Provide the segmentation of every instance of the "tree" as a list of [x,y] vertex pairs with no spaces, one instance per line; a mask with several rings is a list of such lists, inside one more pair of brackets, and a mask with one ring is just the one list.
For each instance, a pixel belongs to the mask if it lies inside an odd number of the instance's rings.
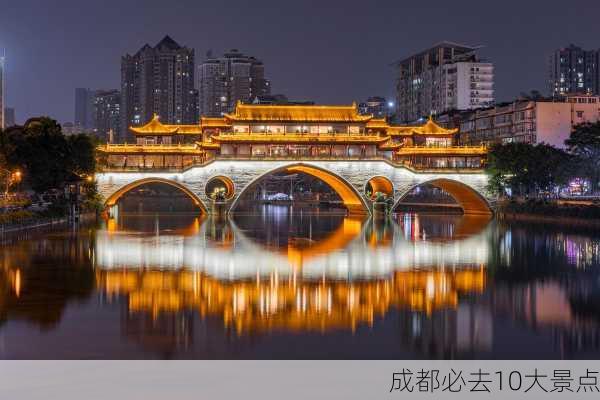
[[557,186],[565,185],[573,174],[573,157],[562,150],[546,144],[533,145],[525,143],[509,143],[493,145],[488,153],[487,172],[489,176],[489,189],[498,194],[504,194],[506,188],[511,189],[512,193],[518,195],[537,195],[542,191],[550,191]]
[[67,142],[69,147],[71,166],[71,170],[76,174],[81,176],[94,174],[96,166],[95,150],[96,146],[95,142],[92,137],[86,134],[76,134],[78,135],[67,136]]
[[28,120],[24,126],[11,127],[3,132],[0,139],[0,153],[4,154],[8,164],[11,168],[25,170],[24,176],[31,188],[38,192],[42,192],[52,189],[59,189],[63,187],[65,180],[74,174],[81,176],[93,173],[95,168],[94,143],[88,135],[77,135],[70,137],[65,137],[61,131],[61,127],[56,121],[46,117],[41,117]]
[[590,179],[592,186],[592,191],[597,192],[600,188],[600,121],[593,123],[585,123],[575,126],[569,137],[565,142],[569,152],[579,158],[579,173]]

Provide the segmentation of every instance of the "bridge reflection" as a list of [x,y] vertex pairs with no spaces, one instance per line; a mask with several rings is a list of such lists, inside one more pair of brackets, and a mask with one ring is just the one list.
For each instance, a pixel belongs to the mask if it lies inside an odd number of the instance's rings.
[[385,278],[391,276],[394,271],[428,267],[434,265],[446,268],[462,268],[466,266],[484,265],[488,259],[489,245],[484,236],[472,233],[484,230],[489,220],[476,218],[469,222],[478,226],[470,227],[466,235],[460,228],[462,223],[459,216],[456,224],[448,224],[448,232],[439,232],[428,228],[428,219],[413,216],[409,219],[402,219],[400,226],[393,221],[382,222],[344,217],[338,228],[327,236],[318,240],[303,238],[290,238],[281,246],[254,240],[232,221],[196,220],[187,229],[162,231],[157,218],[155,231],[144,234],[122,231],[115,225],[108,225],[108,229],[98,231],[95,243],[95,265],[100,269],[131,268],[156,268],[174,270],[183,268],[204,273],[214,278],[233,280],[265,276],[277,273],[280,277],[297,276],[313,279],[342,279],[346,280]]
[[224,281],[210,277],[202,273],[189,271],[98,270],[96,276],[98,286],[109,296],[127,295],[129,312],[142,312],[151,313],[155,319],[159,314],[195,310],[203,317],[214,316],[221,317],[226,328],[234,328],[237,333],[277,330],[308,331],[323,331],[333,329],[354,329],[361,324],[373,324],[375,318],[382,317],[392,307],[424,312],[429,314],[436,309],[457,307],[459,294],[482,293],[485,285],[485,268],[481,266],[471,269],[448,271],[396,271],[389,279],[368,281],[303,280],[293,275],[283,280],[275,273],[268,277],[241,281]]
[[[239,334],[275,330],[308,331],[324,331],[334,329],[355,329],[361,325],[372,325],[375,319],[384,316],[391,308],[406,309],[430,314],[437,309],[456,308],[460,295],[483,293],[486,280],[485,264],[488,257],[488,243],[482,235],[459,234],[454,227],[449,232],[431,232],[428,240],[423,240],[422,228],[428,226],[427,220],[413,215],[399,225],[392,220],[384,222],[343,217],[337,229],[317,240],[291,238],[280,245],[256,240],[232,221],[196,220],[187,229],[161,231],[158,220],[155,232],[133,235],[114,226],[97,232],[94,251],[97,287],[105,292],[108,298],[126,295],[129,312],[151,314],[154,319],[162,314],[195,310],[201,317],[221,317],[225,327]],[[485,228],[487,220],[480,223],[480,231]]]

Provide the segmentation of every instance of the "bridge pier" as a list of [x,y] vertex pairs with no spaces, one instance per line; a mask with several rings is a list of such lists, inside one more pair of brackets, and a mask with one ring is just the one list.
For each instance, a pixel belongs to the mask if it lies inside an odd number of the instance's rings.
[[210,215],[218,219],[226,218],[230,210],[230,208],[231,202],[217,202],[213,201],[208,211],[209,211]]
[[119,214],[118,204],[114,204],[107,207],[108,217],[111,219],[118,219],[118,212]]

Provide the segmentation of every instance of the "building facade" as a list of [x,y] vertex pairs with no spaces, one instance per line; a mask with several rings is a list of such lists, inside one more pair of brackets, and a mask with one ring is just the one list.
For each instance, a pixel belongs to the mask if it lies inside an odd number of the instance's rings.
[[5,101],[5,56],[0,56],[0,129],[4,129],[6,127],[5,116],[5,110],[6,106]]
[[4,127],[10,127],[16,125],[16,121],[15,110],[14,108],[5,107],[4,110]]
[[551,54],[549,58],[549,95],[555,97],[574,93],[581,94],[589,94],[600,95],[600,50],[585,50],[572,44],[570,46],[558,49]]
[[569,136],[574,126],[581,123],[590,122],[596,122],[600,120],[600,97],[584,95],[571,95],[561,99],[553,101],[549,100],[519,100],[490,108],[463,112],[450,117],[445,116],[439,120],[447,126],[460,126],[460,132],[459,143],[465,145],[479,145],[483,144],[519,142],[535,144],[540,143],[546,143],[557,147],[564,148],[564,142]]
[[480,59],[476,53],[477,48],[448,42],[443,42],[428,49],[394,64],[397,70],[397,118],[402,122],[414,121],[432,115],[440,114],[450,110],[463,110],[489,106],[494,103],[494,68],[492,63]]
[[120,131],[121,116],[120,113],[121,95],[119,90],[100,90],[96,92],[94,101],[95,135],[103,141],[110,142],[114,142]]
[[73,135],[79,134],[86,133],[83,128],[79,125],[75,124],[72,122],[65,122],[61,124],[61,129],[63,134],[68,136]]
[[91,132],[95,129],[94,112],[94,105],[95,91],[87,88],[76,88],[75,91],[74,125],[83,131]]
[[245,55],[237,50],[233,49],[221,57],[213,57],[209,54],[206,59],[199,67],[198,75],[199,101],[200,116],[219,117],[234,110],[238,101],[246,103],[257,97],[271,95],[270,83],[265,77],[265,70],[263,62],[253,57]]
[[364,102],[358,104],[359,113],[363,115],[372,115],[376,118],[385,118],[389,116],[390,107],[387,100],[384,97],[374,96],[369,98]]
[[198,122],[198,93],[194,86],[195,61],[194,56],[194,50],[181,46],[168,36],[164,37],[154,48],[146,44],[136,54],[123,56],[121,62],[121,131],[118,140],[122,142],[133,139],[129,134],[128,127],[142,125],[150,121],[155,114],[161,117],[163,121],[173,124],[190,124]]

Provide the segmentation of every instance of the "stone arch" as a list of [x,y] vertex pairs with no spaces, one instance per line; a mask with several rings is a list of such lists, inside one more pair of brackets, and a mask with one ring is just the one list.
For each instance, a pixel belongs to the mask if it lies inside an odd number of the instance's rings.
[[235,194],[235,185],[231,178],[224,175],[217,175],[210,177],[207,181],[205,185],[205,193],[207,198],[211,198],[210,188],[212,184],[219,184],[225,189],[226,193],[226,198],[231,199]]
[[121,197],[128,192],[142,185],[153,183],[160,183],[168,185],[178,189],[188,196],[202,211],[203,213],[207,213],[207,209],[200,198],[193,192],[185,186],[180,183],[173,180],[161,178],[152,177],[138,180],[127,184],[121,187],[108,197],[105,203],[106,208],[114,206]]
[[394,186],[391,180],[383,175],[377,175],[372,177],[366,182],[365,187],[365,193],[368,186],[371,185],[373,195],[378,192],[384,193],[386,195],[393,198],[394,194]]
[[262,174],[254,179],[245,186],[236,197],[229,210],[234,211],[238,203],[240,198],[244,195],[246,191],[251,189],[260,181],[271,174],[282,171],[305,173],[321,180],[331,187],[340,197],[348,210],[349,214],[369,214],[369,208],[363,196],[348,181],[332,171],[310,164],[299,163],[287,165],[272,169]]
[[421,182],[405,191],[396,202],[393,209],[395,209],[406,195],[412,190],[418,186],[425,184],[429,184],[443,190],[453,197],[456,202],[461,206],[465,215],[493,215],[492,209],[489,203],[482,194],[472,187],[457,180],[445,178],[436,178],[431,180]]

